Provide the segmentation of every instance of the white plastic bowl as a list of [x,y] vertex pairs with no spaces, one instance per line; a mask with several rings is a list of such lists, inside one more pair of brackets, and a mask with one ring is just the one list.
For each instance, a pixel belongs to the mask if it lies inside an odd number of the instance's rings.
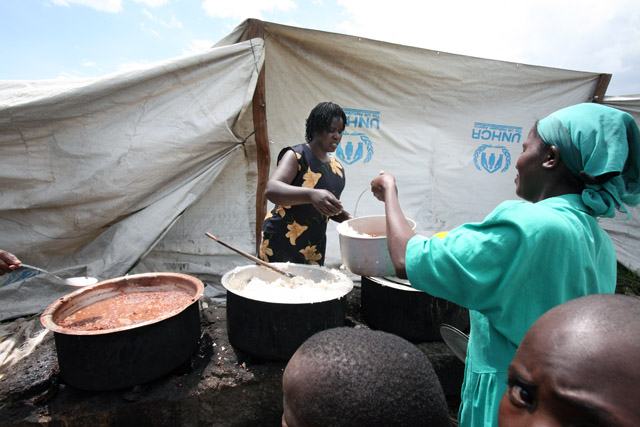
[[[386,216],[368,216],[355,218],[341,223],[337,226],[339,237],[342,261],[346,269],[355,274],[363,276],[382,277],[396,275],[395,269],[392,263],[388,249],[386,235]],[[416,226],[415,221],[407,219],[408,224],[415,230]]]

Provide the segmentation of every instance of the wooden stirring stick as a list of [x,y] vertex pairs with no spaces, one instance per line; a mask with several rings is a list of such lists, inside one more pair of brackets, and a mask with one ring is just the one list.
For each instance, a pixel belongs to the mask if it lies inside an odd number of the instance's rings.
[[289,272],[284,271],[256,257],[250,254],[232,246],[222,241],[208,232],[205,232],[206,236],[214,240],[224,246],[251,260],[260,265],[268,268],[272,270],[289,278],[295,278],[296,276]]

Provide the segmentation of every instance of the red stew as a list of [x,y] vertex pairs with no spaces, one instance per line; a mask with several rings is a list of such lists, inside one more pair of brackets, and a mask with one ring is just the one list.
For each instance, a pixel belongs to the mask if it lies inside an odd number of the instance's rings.
[[176,312],[185,307],[193,301],[193,295],[181,290],[172,290],[170,291],[152,291],[126,292],[118,295],[92,304],[82,308],[63,319],[58,325],[71,329],[89,331],[112,329],[141,323],[161,317],[171,312]]

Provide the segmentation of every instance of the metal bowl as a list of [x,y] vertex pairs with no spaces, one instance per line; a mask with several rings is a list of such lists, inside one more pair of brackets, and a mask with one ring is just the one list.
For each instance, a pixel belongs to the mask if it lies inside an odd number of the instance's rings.
[[[386,235],[386,216],[368,216],[355,218],[338,224],[337,228],[339,238],[342,261],[346,269],[357,275],[378,277],[395,276],[396,272],[389,254]],[[407,222],[414,230],[416,226],[415,221],[407,218]]]
[[[197,348],[200,332],[200,324],[198,300],[204,292],[204,284],[198,279],[187,275],[174,273],[146,273],[107,280],[81,288],[53,302],[42,314],[40,319],[43,326],[54,332],[54,336],[61,376],[67,384],[80,389],[97,391],[122,389],[150,381],[172,371],[191,356]],[[126,292],[172,290],[178,288],[193,295],[191,301],[178,312],[174,311],[145,322],[104,330],[79,330],[62,327],[58,323],[71,314],[89,305]]]

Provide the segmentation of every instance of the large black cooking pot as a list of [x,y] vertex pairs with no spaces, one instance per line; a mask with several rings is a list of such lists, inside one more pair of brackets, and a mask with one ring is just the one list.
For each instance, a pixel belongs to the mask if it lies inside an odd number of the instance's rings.
[[[107,280],[78,290],[55,301],[41,314],[41,324],[54,332],[54,336],[61,376],[67,384],[83,390],[100,391],[121,389],[148,382],[170,372],[188,359],[197,349],[200,332],[199,300],[205,288],[201,281],[188,275],[172,273],[146,273]],[[173,312],[142,323],[105,330],[85,331],[69,329],[57,324],[69,315],[89,305],[125,292],[173,290],[177,288],[192,294],[192,301],[178,312]]]
[[222,276],[222,284],[227,290],[227,324],[229,341],[235,348],[260,359],[279,361],[288,361],[300,345],[308,338],[317,332],[334,327],[345,326],[346,296],[353,288],[353,283],[347,276],[338,271],[316,266],[282,263],[272,263],[274,266],[315,282],[323,280],[337,284],[343,290],[338,293],[331,292],[323,299],[316,296],[308,300],[281,302],[276,302],[262,295],[249,296],[240,288],[255,276],[267,284],[283,278],[282,275],[263,267],[254,265],[236,268]]
[[461,330],[466,330],[469,326],[469,317],[468,310],[458,305],[443,299],[435,297],[416,289],[411,288],[408,281],[395,277],[371,277],[361,276],[361,310],[364,320],[370,327],[392,333],[414,342],[438,341],[442,340],[439,329],[442,322],[451,325]]

